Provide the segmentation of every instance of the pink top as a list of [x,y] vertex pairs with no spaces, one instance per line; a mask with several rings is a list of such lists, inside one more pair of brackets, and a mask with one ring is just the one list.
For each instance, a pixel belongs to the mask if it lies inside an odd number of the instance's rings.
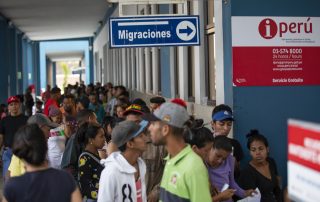
[[139,178],[136,182],[136,188],[137,198],[137,202],[143,202],[142,197],[142,188],[141,179],[139,176]]

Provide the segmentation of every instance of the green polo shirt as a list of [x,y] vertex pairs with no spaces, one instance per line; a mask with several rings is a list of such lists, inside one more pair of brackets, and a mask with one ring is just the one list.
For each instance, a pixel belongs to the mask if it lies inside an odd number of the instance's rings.
[[166,158],[167,162],[166,163],[161,183],[160,190],[160,201],[165,202],[211,202],[212,200],[210,195],[209,184],[208,172],[201,158],[195,153],[194,153],[191,148],[189,144],[178,154],[174,157],[170,159],[169,155]]

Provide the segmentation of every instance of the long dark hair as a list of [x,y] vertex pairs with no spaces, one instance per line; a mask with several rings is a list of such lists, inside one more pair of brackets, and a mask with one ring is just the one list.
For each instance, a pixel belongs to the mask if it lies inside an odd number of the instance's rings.
[[232,145],[230,141],[227,137],[223,135],[219,135],[214,138],[214,141],[213,148],[217,149],[221,149],[228,152],[232,152]]
[[198,147],[199,148],[203,148],[206,144],[214,141],[214,138],[212,133],[208,128],[204,127],[199,127],[201,128],[191,128],[188,139],[187,137],[186,140],[186,142],[190,144],[192,146],[194,145]]
[[45,136],[43,132],[39,127],[37,124],[29,124],[19,129],[16,133],[14,137],[14,141],[12,149],[13,154],[20,158],[24,160],[28,163],[32,165],[38,166],[45,162],[46,158],[47,150],[48,150],[46,137]]
[[246,135],[247,139],[247,147],[250,151],[250,147],[253,141],[259,141],[263,143],[267,148],[269,144],[268,143],[268,139],[267,141],[266,137],[259,133],[259,131],[257,129],[253,129]]
[[81,125],[77,132],[78,140],[79,144],[83,146],[84,147],[89,143],[89,139],[94,139],[97,135],[100,129],[104,130],[100,125],[96,124],[93,124],[85,123]]

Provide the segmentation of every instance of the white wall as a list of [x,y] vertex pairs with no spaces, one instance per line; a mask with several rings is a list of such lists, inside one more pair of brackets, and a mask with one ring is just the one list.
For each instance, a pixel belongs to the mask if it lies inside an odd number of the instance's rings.
[[[158,48],[151,48],[152,52],[147,54],[148,59],[143,56],[146,50],[150,50],[150,48],[142,48],[110,49],[109,46],[108,25],[106,23],[94,41],[94,52],[98,52],[99,58],[98,65],[101,58],[103,65],[104,81],[100,81],[99,71],[99,66],[95,67],[95,81],[99,81],[103,83],[110,82],[116,85],[124,85],[131,91],[131,98],[139,97],[148,102],[150,98],[159,93],[156,81],[160,78],[155,72],[159,59],[160,56],[154,51]],[[203,118],[206,124],[211,121],[211,112],[214,106],[208,106],[205,104],[201,104],[201,100],[204,95],[204,73],[202,73],[204,64],[204,54],[202,48],[204,47],[197,47],[195,51],[197,53],[193,56],[197,74],[195,75],[197,84],[195,85],[196,89],[196,103],[188,102],[188,112],[194,115],[198,118]],[[187,64],[187,56],[186,48],[180,47],[178,53],[174,59],[179,61],[179,69],[180,67],[178,78],[180,82],[179,94],[181,99],[188,100],[187,88],[189,80],[185,64]],[[131,7],[127,7],[123,11],[127,14],[133,15],[140,11],[141,5],[138,9],[135,5]],[[198,9],[194,13],[200,13],[203,11],[198,7],[202,4],[195,3],[194,7]],[[138,71],[141,70],[151,70],[152,67],[153,74],[151,78],[149,73],[144,73]],[[111,15],[116,18],[119,14],[119,8]],[[145,63],[149,64],[149,60],[153,62],[151,67],[145,66]],[[153,87],[152,92],[150,89],[150,81],[153,82]],[[152,12],[156,11],[155,7],[152,5]],[[107,48],[103,52],[103,48],[107,43]],[[145,82],[146,86],[142,86]],[[170,77],[175,78],[173,75]],[[134,88],[135,85],[138,88]],[[169,73],[174,74],[174,72]]]
[[95,65],[97,64],[98,66],[95,66],[94,69],[95,69],[94,80],[95,82],[99,81],[100,77],[98,74],[100,74],[99,68],[99,62],[101,58],[103,62],[104,65],[103,56],[103,46],[107,43],[108,35],[108,31],[106,26],[104,26],[99,34],[94,41],[93,52],[96,53],[98,52],[99,58],[97,59],[99,60],[94,63]]

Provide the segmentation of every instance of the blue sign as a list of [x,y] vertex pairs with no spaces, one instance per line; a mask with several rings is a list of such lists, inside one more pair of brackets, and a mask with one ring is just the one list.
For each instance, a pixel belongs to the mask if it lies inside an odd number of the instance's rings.
[[148,16],[144,17],[116,18],[109,18],[109,32],[110,46],[115,48],[128,47],[167,46],[181,46],[200,45],[199,16]]

